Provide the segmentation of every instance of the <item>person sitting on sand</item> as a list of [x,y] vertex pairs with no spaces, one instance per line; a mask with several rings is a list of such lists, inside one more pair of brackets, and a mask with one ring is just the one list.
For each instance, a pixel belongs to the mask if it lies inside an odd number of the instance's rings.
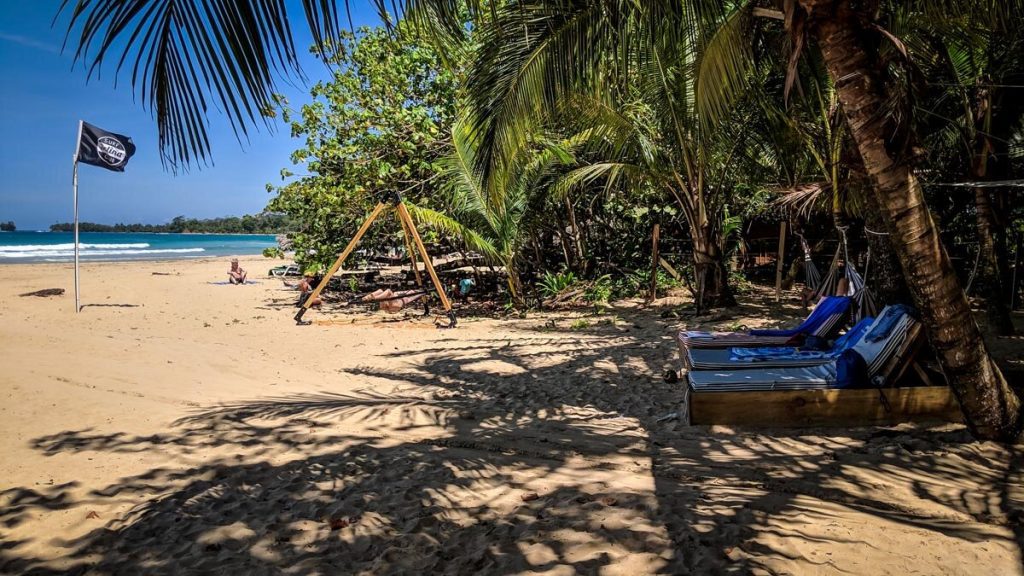
[[232,284],[244,284],[246,280],[247,272],[240,267],[237,259],[231,259],[231,268],[228,273],[229,275],[229,282]]
[[[298,307],[303,306],[307,299],[318,284],[318,280],[313,274],[306,274],[298,284],[297,287],[300,291],[300,297],[297,304]],[[322,300],[318,295],[309,306],[312,307],[319,308],[322,304]]]

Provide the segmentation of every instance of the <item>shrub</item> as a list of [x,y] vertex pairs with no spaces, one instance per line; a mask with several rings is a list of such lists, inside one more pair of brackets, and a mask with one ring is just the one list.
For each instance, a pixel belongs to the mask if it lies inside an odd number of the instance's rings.
[[555,297],[571,287],[577,283],[577,279],[574,273],[570,271],[564,271],[553,274],[549,272],[545,273],[539,282],[539,290],[544,297]]

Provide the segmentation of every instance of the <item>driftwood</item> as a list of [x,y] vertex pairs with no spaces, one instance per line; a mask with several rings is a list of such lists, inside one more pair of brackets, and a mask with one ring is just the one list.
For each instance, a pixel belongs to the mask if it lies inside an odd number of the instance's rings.
[[61,288],[49,288],[27,293],[20,294],[21,297],[33,296],[42,297],[59,296],[64,295],[65,289]]
[[574,306],[578,304],[578,299],[582,297],[585,291],[581,289],[577,289],[559,294],[552,298],[547,299],[543,302],[543,306],[547,308],[552,308],[562,306]]

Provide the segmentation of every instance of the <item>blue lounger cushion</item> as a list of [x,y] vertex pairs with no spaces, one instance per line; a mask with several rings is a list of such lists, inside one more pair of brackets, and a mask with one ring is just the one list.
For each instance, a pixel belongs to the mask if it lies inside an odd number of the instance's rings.
[[[843,352],[839,357],[826,363],[813,366],[792,366],[773,368],[759,366],[743,369],[692,370],[686,375],[690,386],[695,391],[713,392],[718,391],[751,391],[862,387],[881,384],[881,371],[905,345],[912,326],[917,322],[906,307],[889,306],[884,310],[857,344]],[[875,333],[884,333],[884,337],[869,342],[867,337]]]
[[868,329],[873,320],[869,318],[861,321],[836,341],[829,350],[810,350],[793,347],[775,347],[712,349],[691,349],[687,351],[687,364],[692,369],[741,369],[761,367],[811,366],[829,362],[857,343]]

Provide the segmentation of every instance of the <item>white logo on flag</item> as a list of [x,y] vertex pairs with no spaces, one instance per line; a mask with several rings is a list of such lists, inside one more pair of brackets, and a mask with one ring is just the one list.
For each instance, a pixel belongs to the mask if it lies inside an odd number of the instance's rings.
[[99,157],[108,164],[115,167],[121,166],[125,162],[126,156],[126,150],[118,139],[107,136],[100,136],[97,141],[97,152]]

